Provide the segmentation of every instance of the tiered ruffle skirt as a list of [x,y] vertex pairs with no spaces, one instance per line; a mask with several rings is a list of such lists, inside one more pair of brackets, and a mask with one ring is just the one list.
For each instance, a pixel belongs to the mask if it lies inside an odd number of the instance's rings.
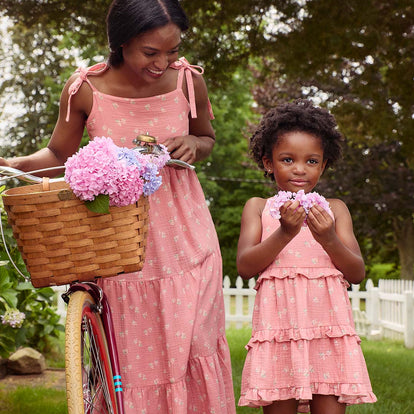
[[246,347],[248,352],[243,372],[241,394],[239,405],[255,407],[270,405],[273,401],[295,399],[299,402],[299,413],[309,413],[309,403],[313,394],[334,395],[338,397],[338,401],[347,405],[376,402],[376,398],[372,391],[364,357],[360,345],[360,339],[356,334],[352,318],[352,312],[347,291],[348,284],[340,273],[336,273],[330,268],[297,268],[289,270],[276,268],[259,278],[256,288],[258,291],[254,310],[252,336]]

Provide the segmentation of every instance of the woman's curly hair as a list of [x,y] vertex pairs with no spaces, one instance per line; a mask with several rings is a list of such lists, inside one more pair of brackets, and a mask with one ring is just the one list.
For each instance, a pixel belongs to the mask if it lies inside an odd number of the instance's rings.
[[[336,121],[333,115],[329,113],[326,109],[314,106],[312,102],[308,100],[299,99],[289,103],[279,105],[269,110],[263,117],[257,129],[250,139],[250,152],[260,169],[265,170],[265,177],[267,173],[264,167],[262,158],[265,156],[271,159],[273,149],[283,135],[289,132],[305,132],[320,138],[322,143],[324,158],[327,161],[326,168],[334,164],[342,156],[341,143],[343,136],[338,130]],[[273,173],[271,177],[273,180]]]

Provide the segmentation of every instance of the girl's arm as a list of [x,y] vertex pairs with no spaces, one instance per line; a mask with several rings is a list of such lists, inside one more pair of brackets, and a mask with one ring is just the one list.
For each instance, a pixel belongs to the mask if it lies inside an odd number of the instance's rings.
[[281,226],[270,235],[269,237],[262,241],[262,222],[261,217],[267,200],[259,198],[252,198],[246,204],[242,213],[240,237],[239,238],[237,256],[237,267],[239,275],[244,279],[248,279],[255,276],[272,263],[280,252],[292,239],[299,232],[306,214],[302,208],[298,208],[300,202],[288,202],[280,209],[281,217]]
[[[65,163],[67,158],[77,151],[82,137],[83,133],[88,105],[92,104],[92,95],[88,91],[89,88],[86,84],[82,85],[78,93],[72,97],[70,119],[67,123],[65,119],[68,101],[68,88],[78,75],[73,75],[66,84],[62,92],[60,100],[59,116],[50,140],[47,147],[40,150],[30,155],[8,159],[0,159],[0,165],[6,165],[24,171],[31,171],[43,168],[61,166]],[[57,170],[39,174],[52,177],[64,172]]]
[[181,160],[191,164],[197,161],[203,160],[209,156],[215,144],[215,134],[210,119],[208,94],[206,85],[203,76],[194,74],[193,78],[197,112],[197,118],[191,118],[191,114],[189,121],[189,129],[190,135],[170,138],[165,141],[165,145],[170,153],[172,158]]
[[308,215],[307,222],[310,229],[316,241],[320,243],[330,257],[336,268],[342,272],[346,280],[354,284],[359,284],[365,278],[365,267],[359,246],[353,231],[352,218],[346,205],[340,199],[329,199],[330,206],[335,218],[335,223],[326,211],[318,206],[313,206]]

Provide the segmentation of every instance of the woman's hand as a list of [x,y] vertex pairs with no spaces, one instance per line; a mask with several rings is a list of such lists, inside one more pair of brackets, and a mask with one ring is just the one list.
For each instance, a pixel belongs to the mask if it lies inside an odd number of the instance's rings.
[[[189,164],[192,164],[205,158],[209,155],[214,145],[214,139],[210,137],[204,136],[187,135],[185,136],[178,136],[166,139],[163,143],[166,147],[172,159],[175,159],[183,161]],[[177,169],[182,167],[173,166]]]
[[196,161],[197,151],[197,137],[190,135],[185,136],[179,136],[167,139],[164,143],[172,159],[177,159],[191,164]]
[[1,157],[0,158],[0,166],[5,166],[10,167],[10,165],[7,160]]

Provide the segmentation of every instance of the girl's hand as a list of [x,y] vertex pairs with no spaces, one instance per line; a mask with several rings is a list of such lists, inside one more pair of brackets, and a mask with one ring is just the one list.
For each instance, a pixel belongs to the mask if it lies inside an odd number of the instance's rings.
[[358,284],[365,278],[365,267],[359,246],[353,231],[352,218],[346,205],[340,199],[328,199],[329,203],[335,219],[327,212],[319,206],[312,207],[308,213],[307,224],[316,241],[320,243],[331,259],[336,268],[342,272],[345,278],[349,283]]
[[292,238],[298,234],[301,228],[306,217],[305,210],[299,205],[299,201],[287,201],[280,209],[280,222],[282,231],[288,235]]
[[319,205],[314,205],[308,212],[307,220],[307,224],[314,238],[318,242],[323,246],[331,241],[337,237],[335,229],[335,225],[333,220],[329,213]]

